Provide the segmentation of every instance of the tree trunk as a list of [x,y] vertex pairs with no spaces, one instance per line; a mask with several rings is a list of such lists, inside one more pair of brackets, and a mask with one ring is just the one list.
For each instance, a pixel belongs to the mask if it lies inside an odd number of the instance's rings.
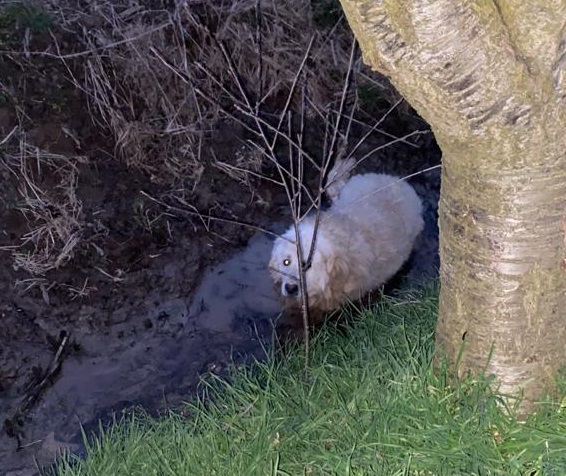
[[566,0],[471,0],[456,2],[449,0],[340,0],[367,63],[388,77],[401,93],[430,124],[442,150],[442,185],[439,209],[441,269],[441,289],[437,344],[454,362],[462,348],[458,372],[484,370],[496,375],[502,392],[525,395],[523,410],[528,410],[560,366],[566,364],[566,29]]

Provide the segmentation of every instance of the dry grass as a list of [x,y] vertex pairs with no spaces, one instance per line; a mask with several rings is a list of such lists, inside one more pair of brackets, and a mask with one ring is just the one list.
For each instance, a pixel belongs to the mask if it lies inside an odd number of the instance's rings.
[[81,240],[83,225],[81,216],[82,204],[76,194],[78,177],[77,164],[86,161],[85,157],[69,157],[44,151],[28,143],[23,133],[18,141],[18,145],[13,152],[4,154],[0,160],[0,165],[11,173],[18,186],[20,202],[15,206],[25,217],[29,231],[22,235],[20,246],[11,247],[14,268],[24,270],[35,276],[40,276],[63,265],[73,257],[75,248]]
[[[7,56],[25,68],[32,67],[34,59],[54,61],[83,96],[95,129],[101,136],[111,136],[117,157],[133,168],[145,171],[161,188],[163,197],[173,197],[176,203],[191,206],[194,191],[208,170],[220,170],[253,191],[259,180],[268,180],[285,187],[295,218],[319,203],[323,180],[330,164],[349,150],[353,154],[357,147],[347,144],[363,86],[393,99],[392,90],[363,67],[359,53],[352,49],[353,37],[335,1],[218,0],[175,2],[169,9],[155,8],[156,1],[64,0],[36,6],[48,10],[53,24],[49,44],[33,52],[33,35],[26,30],[20,51],[10,51]],[[16,184],[20,195],[18,209],[25,215],[29,229],[11,250],[14,266],[39,278],[70,261],[83,236],[85,226],[81,203],[76,193],[79,165],[85,158],[57,155],[28,142],[22,131],[20,144],[6,143],[2,162]],[[233,144],[226,156],[216,156],[208,144],[221,119],[242,129],[241,144]],[[320,175],[318,192],[311,196],[304,185],[306,168]],[[307,129],[314,123],[327,125],[307,148]],[[155,216],[142,209],[143,227],[152,229]],[[20,130],[26,130],[25,120],[20,121]],[[20,111],[19,118],[26,118],[27,111]],[[377,126],[365,125],[373,133]]]
[[[156,181],[186,185],[198,182],[207,163],[216,160],[202,151],[203,140],[213,129],[219,118],[238,113],[236,103],[243,100],[227,62],[228,57],[246,94],[263,116],[278,112],[286,99],[311,41],[312,47],[303,72],[302,89],[308,98],[307,113],[312,116],[318,111],[324,111],[339,98],[347,69],[352,35],[341,18],[332,26],[321,28],[315,21],[315,11],[310,1],[301,0],[278,1],[237,0],[229,2],[212,0],[205,2],[176,2],[172,10],[152,10],[142,2],[134,8],[129,1],[86,2],[79,13],[65,15],[68,27],[75,30],[83,42],[79,58],[59,52],[73,74],[75,84],[85,91],[94,120],[113,133],[118,154],[129,164],[150,172]],[[293,99],[292,110],[301,100],[297,94]],[[74,63],[78,59],[82,66],[78,71]],[[361,68],[357,57],[356,69]]]

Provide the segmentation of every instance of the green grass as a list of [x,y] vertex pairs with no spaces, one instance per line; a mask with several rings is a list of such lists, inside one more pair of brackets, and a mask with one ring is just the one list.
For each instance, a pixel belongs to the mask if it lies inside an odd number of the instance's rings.
[[204,384],[209,394],[208,402],[191,404],[181,413],[171,413],[169,417],[157,420],[138,414],[124,418],[89,444],[86,461],[67,454],[59,464],[58,474],[63,476],[96,475],[112,476],[191,475],[251,476],[286,475],[566,475],[566,415],[557,403],[547,401],[523,424],[513,418],[513,409],[503,407],[501,396],[491,390],[486,378],[456,379],[444,366],[434,369],[432,365],[434,328],[437,305],[436,292],[430,291],[423,294],[414,293],[388,300],[373,310],[362,311],[345,331],[328,328],[317,334],[312,344],[312,359],[307,379],[302,374],[303,356],[300,348],[290,351],[288,356],[235,373],[231,384],[215,381]]

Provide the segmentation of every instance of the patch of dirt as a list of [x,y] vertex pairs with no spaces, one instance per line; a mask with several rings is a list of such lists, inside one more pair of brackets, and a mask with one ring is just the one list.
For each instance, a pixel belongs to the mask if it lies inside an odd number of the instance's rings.
[[[256,355],[262,348],[246,331],[218,333],[188,321],[188,304],[201,276],[209,266],[224,260],[247,242],[254,230],[228,223],[212,222],[203,224],[199,217],[163,212],[163,208],[141,195],[141,191],[159,196],[159,189],[147,175],[128,168],[107,153],[96,149],[87,153],[88,160],[78,171],[77,195],[82,202],[81,219],[84,223],[81,242],[76,246],[70,264],[35,277],[10,265],[10,253],[29,229],[26,218],[17,207],[19,198],[17,183],[6,169],[2,170],[5,187],[2,191],[0,205],[2,261],[5,265],[0,268],[0,406],[4,426],[0,436],[0,470],[11,471],[34,467],[34,459],[42,465],[52,463],[56,450],[64,448],[76,449],[79,425],[133,404],[145,404],[151,409],[163,408],[164,398],[170,404],[178,403],[195,391],[201,374],[226,367],[240,348],[242,355]],[[257,197],[272,195],[270,188],[260,187],[253,191],[211,168],[193,195],[195,206],[199,209],[260,225],[266,222],[265,201]],[[55,122],[36,126],[33,134],[42,149],[59,153],[67,147],[60,125]],[[219,150],[237,139],[225,135],[215,146]],[[11,130],[8,119],[0,127],[0,136],[4,136]],[[41,182],[43,188],[50,190],[47,176]]]

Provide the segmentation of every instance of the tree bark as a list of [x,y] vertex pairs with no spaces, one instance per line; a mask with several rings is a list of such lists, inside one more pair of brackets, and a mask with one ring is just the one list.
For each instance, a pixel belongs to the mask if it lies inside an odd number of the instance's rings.
[[462,348],[458,372],[486,370],[496,375],[502,393],[525,393],[523,410],[528,411],[566,359],[566,28],[566,0],[461,0],[340,0],[367,63],[388,77],[401,93],[430,124],[443,153],[441,195],[439,209],[441,269],[441,293],[436,345],[455,362]]

